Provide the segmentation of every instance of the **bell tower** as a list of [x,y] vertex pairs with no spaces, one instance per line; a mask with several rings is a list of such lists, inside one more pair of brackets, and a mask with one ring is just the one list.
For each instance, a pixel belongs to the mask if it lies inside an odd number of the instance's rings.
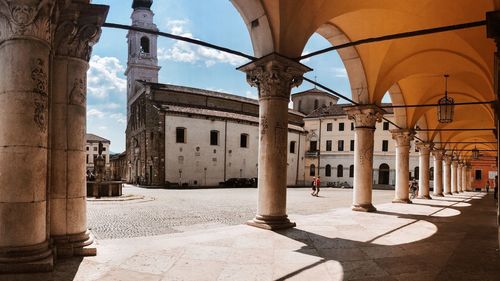
[[[140,80],[151,82],[158,82],[158,73],[160,69],[158,65],[157,50],[157,35],[154,35],[136,31],[130,30],[127,35],[128,47],[128,58],[127,69],[125,73],[127,77],[127,99],[128,109],[130,109],[130,106],[136,98],[135,81]],[[158,31],[157,26],[153,23],[154,14],[151,9],[154,0],[134,0],[132,4],[133,11],[131,16],[132,22],[132,26]],[[131,112],[128,110],[128,116]]]

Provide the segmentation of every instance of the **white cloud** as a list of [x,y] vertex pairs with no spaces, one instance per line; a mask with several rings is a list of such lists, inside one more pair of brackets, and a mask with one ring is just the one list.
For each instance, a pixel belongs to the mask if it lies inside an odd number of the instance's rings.
[[87,112],[87,116],[90,117],[103,118],[105,115],[105,113],[97,109],[93,108],[94,109],[89,109]]
[[[311,59],[312,58],[305,58],[307,59],[303,59],[299,62],[303,64],[304,64],[308,63]],[[302,56],[306,55],[312,52],[309,51],[307,50],[304,50],[302,54]]]
[[257,100],[258,98],[258,94],[250,91],[248,91],[250,90],[246,91],[245,95],[248,99],[249,98]]
[[93,55],[89,63],[90,67],[88,73],[88,93],[93,96],[99,98],[104,98],[108,97],[110,93],[126,93],[126,80],[118,76],[124,72],[125,68],[116,57],[102,57],[95,55]]
[[[173,46],[167,49],[163,48],[159,48],[158,53],[158,58],[161,60],[170,60],[180,62],[185,62],[194,64],[200,62],[204,63],[206,67],[210,67],[218,63],[227,64],[238,66],[242,65],[248,62],[248,60],[238,56],[213,49],[200,46],[181,41],[176,41]],[[166,25],[170,33],[194,39],[193,34],[186,30],[186,25],[190,22],[187,20],[169,20]]]
[[126,124],[126,118],[124,114],[120,113],[114,113],[116,114],[111,114],[109,117],[114,120],[118,122],[118,123],[125,124]]
[[347,77],[347,72],[345,68],[341,67],[334,67],[333,70],[335,77],[340,78],[347,78],[348,76]]

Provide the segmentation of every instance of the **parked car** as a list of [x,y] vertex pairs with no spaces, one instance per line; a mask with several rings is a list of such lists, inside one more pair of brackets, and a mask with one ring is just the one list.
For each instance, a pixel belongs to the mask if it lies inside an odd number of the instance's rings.
[[253,179],[255,178],[230,178],[223,182],[221,182],[218,184],[227,187],[252,187],[256,186],[256,180]]

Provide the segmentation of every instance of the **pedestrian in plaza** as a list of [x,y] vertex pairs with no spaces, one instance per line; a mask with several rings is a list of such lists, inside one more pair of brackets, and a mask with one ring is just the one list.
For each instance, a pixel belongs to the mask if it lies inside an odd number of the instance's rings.
[[320,176],[318,176],[315,181],[315,187],[316,191],[315,194],[312,195],[318,197],[318,194],[320,190]]
[[312,191],[311,195],[314,196],[316,189],[316,177],[313,177],[312,184]]
[[489,193],[490,184],[489,179],[486,181],[486,185],[485,188],[487,193]]

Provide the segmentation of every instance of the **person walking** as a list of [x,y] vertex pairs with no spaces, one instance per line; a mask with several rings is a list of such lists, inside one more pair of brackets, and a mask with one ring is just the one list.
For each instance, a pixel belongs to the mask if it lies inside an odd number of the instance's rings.
[[485,185],[486,193],[489,193],[490,184],[489,179],[486,181],[486,187]]
[[315,193],[313,193],[313,197],[314,196],[318,197],[318,194],[320,190],[320,176],[318,176],[315,180]]
[[312,190],[311,195],[314,196],[316,189],[316,177],[313,177],[312,184]]

